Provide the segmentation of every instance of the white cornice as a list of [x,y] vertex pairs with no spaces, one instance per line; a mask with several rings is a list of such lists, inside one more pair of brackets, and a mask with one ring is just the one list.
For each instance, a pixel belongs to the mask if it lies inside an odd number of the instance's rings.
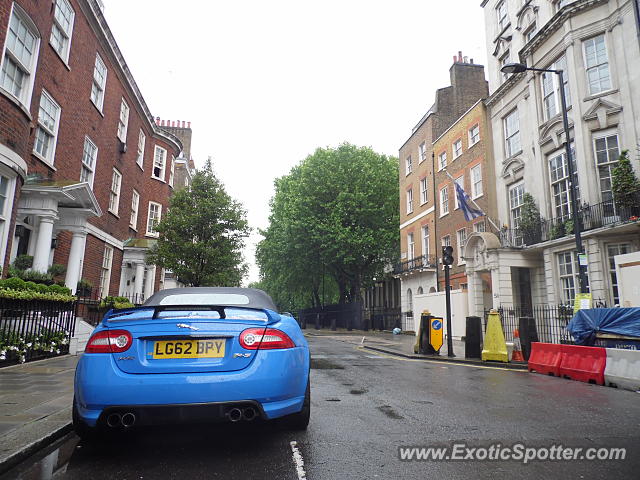
[[400,225],[400,230],[401,230],[415,222],[420,219],[433,212],[434,212],[434,208],[433,206],[428,209],[422,212],[418,215],[414,217]]

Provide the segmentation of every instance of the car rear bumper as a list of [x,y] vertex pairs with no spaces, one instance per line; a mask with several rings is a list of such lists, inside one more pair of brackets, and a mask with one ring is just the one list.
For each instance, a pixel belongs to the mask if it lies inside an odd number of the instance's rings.
[[[119,369],[112,355],[104,354],[83,354],[76,370],[75,385],[76,408],[81,420],[89,426],[95,426],[98,421],[104,418],[103,413],[114,408],[138,409],[144,418],[148,418],[151,425],[157,417],[158,424],[163,422],[163,414],[153,413],[152,409],[170,405],[169,419],[193,414],[197,417],[202,413],[213,421],[225,416],[225,408],[236,403],[251,403],[257,405],[261,418],[272,419],[297,412],[302,409],[309,370],[309,355],[306,347],[282,350],[259,351],[251,365],[244,370],[229,372],[173,374],[127,374]],[[192,408],[198,405],[208,405],[208,408]]]

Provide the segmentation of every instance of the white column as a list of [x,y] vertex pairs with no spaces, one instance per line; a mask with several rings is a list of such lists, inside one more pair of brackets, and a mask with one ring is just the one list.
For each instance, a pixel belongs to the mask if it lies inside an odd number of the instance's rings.
[[134,298],[133,300],[138,301],[142,301],[143,287],[144,271],[145,267],[144,263],[140,262],[135,264],[135,277],[133,294]]
[[500,305],[501,289],[499,269],[497,268],[492,268],[491,271],[492,290],[493,304],[492,308],[497,309]]
[[154,292],[155,276],[156,270],[156,266],[148,266],[147,276],[145,284],[144,293],[145,300],[149,298]]
[[82,260],[84,256],[86,237],[86,232],[73,232],[72,235],[71,245],[69,255],[65,280],[65,285],[75,293],[78,281],[80,280]]
[[35,271],[45,273],[49,266],[49,257],[51,249],[51,245],[53,230],[54,217],[50,216],[42,216],[40,219],[32,268]]

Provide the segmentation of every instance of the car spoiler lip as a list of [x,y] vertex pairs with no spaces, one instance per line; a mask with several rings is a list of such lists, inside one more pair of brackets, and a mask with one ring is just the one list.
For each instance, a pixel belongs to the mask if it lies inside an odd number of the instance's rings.
[[[266,324],[271,324],[280,321],[280,314],[272,310],[239,306],[235,305],[173,305],[145,306],[144,305],[137,307],[133,307],[122,309],[110,309],[104,316],[102,323],[105,324],[113,322],[123,322],[129,320],[128,315],[143,310],[154,310],[150,320],[156,319],[160,312],[169,310],[182,311],[188,310],[203,311],[215,311],[220,315],[220,319],[226,319],[225,308],[243,309],[249,311],[260,311],[265,313],[268,319]],[[198,321],[195,317],[193,320]]]

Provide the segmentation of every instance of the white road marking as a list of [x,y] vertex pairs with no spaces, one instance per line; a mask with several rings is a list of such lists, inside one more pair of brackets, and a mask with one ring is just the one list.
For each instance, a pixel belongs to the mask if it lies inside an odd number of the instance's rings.
[[296,465],[296,469],[298,480],[306,480],[306,473],[304,467],[304,461],[302,456],[297,446],[297,441],[291,441],[290,444],[293,456],[293,460]]

